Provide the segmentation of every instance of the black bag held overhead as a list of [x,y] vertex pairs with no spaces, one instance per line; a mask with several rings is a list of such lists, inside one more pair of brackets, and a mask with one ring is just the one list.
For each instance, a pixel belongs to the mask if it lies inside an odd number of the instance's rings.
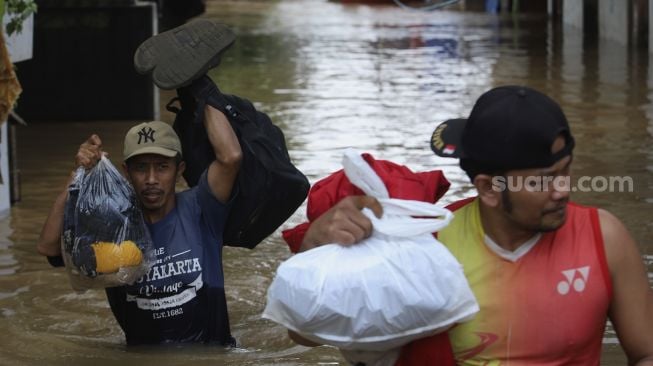
[[186,168],[184,177],[189,186],[195,186],[201,174],[215,158],[214,153],[203,125],[204,107],[208,104],[221,111],[226,115],[239,140],[243,153],[243,158],[238,176],[235,183],[238,193],[226,223],[223,237],[224,245],[252,248],[274,232],[300,206],[307,196],[310,186],[308,179],[291,163],[282,130],[274,124],[266,114],[256,110],[250,101],[231,95],[222,95],[209,77],[205,76],[188,86],[177,90],[181,110],[177,109],[168,104],[168,109],[177,113],[173,126],[181,141]]

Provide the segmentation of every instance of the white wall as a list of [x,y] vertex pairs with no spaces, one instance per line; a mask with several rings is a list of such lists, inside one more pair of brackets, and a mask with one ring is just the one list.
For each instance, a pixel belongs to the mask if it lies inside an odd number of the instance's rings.
[[649,24],[649,52],[653,54],[653,23],[652,25],[653,19],[653,0],[649,0],[648,6],[649,8],[648,20]]
[[[134,6],[139,7],[151,7],[152,25],[152,35],[158,34],[159,26],[158,22],[159,20],[158,16],[157,3],[149,1],[141,1],[137,0]],[[161,120],[160,111],[160,89],[156,85],[152,83],[153,93],[153,112],[154,120]]]
[[[31,59],[33,50],[33,29],[34,17],[32,13],[23,23],[23,31],[19,33],[15,33],[5,39],[10,56],[11,61],[15,63],[26,60]],[[9,18],[5,15],[3,22],[5,27],[9,20]]]
[[[2,177],[2,182],[0,185],[0,217],[7,215],[10,207],[10,181],[8,165],[9,164],[8,155],[9,151],[8,146],[8,124],[4,121],[0,121],[0,173]],[[30,59],[32,58],[33,40],[33,14],[24,23],[22,32],[5,38],[5,40],[10,57],[10,60],[14,63]],[[5,14],[3,21],[3,28],[8,21],[8,18]]]
[[8,123],[2,123],[0,130],[0,174],[2,178],[2,184],[0,184],[0,218],[7,214],[10,207],[10,192],[9,185],[8,162],[8,148],[7,146],[8,128]]

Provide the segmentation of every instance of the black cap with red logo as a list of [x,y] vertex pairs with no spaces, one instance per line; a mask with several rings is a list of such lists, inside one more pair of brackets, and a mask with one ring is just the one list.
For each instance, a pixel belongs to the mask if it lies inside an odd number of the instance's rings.
[[[564,157],[571,154],[574,147],[574,141],[566,117],[558,104],[547,96],[531,88],[523,86],[502,86],[490,90],[479,97],[467,119],[450,119],[438,125],[432,135],[430,146],[438,156],[461,158],[461,165],[466,171],[464,162],[475,167],[481,167],[481,172],[548,167]],[[565,147],[554,154],[551,150],[553,142],[559,135],[565,138]]]

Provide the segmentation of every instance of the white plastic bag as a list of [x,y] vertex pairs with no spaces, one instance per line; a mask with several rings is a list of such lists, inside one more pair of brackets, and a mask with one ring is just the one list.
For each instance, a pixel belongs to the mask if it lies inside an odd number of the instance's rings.
[[281,264],[268,291],[267,304],[262,316],[276,322],[312,341],[338,347],[345,350],[359,350],[380,351],[399,347],[413,340],[444,331],[455,323],[469,319],[480,309],[464,276],[461,265],[443,245],[431,235],[447,225],[453,216],[450,211],[426,202],[391,199],[380,179],[358,153],[350,150],[345,153],[343,164],[347,178],[367,194],[376,196],[383,206],[384,214],[380,220],[369,210],[363,210],[373,223],[374,229],[370,237],[353,246],[329,244],[295,255]]

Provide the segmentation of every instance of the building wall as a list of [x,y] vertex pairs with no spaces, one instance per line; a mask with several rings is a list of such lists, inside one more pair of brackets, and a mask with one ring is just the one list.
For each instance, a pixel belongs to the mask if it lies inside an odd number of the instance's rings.
[[0,188],[0,218],[7,214],[11,204],[10,199],[10,183],[8,164],[8,145],[7,141],[8,133],[8,123],[4,122],[0,128],[0,175],[1,179]]
[[653,26],[651,26],[652,22],[651,23],[651,19],[653,19],[653,0],[649,0],[648,7],[648,16],[649,22],[648,20],[649,28],[649,53],[653,53]]
[[[32,14],[23,22],[23,31],[19,33],[8,36],[5,40],[11,61],[14,63],[31,59],[33,54],[33,39],[34,15]],[[9,22],[9,18],[6,15],[3,20],[4,27]]]
[[[11,203],[11,178],[9,174],[9,130],[7,121],[0,121],[1,126],[0,129],[0,217],[8,214]],[[33,40],[33,30],[34,18],[32,14],[24,23],[22,32],[5,38],[5,42],[11,61],[14,63],[27,60],[32,58]],[[4,27],[9,20],[6,14],[1,25]]]

